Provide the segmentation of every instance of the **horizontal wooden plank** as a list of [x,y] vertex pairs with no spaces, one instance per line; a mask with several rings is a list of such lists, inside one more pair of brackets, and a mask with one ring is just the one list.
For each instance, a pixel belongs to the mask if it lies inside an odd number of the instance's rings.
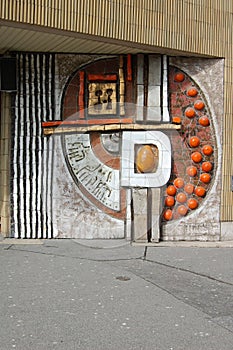
[[140,131],[147,130],[178,130],[182,127],[180,125],[170,124],[125,124],[117,123],[119,124],[99,125],[92,125],[70,124],[64,124],[56,125],[48,127],[48,126],[43,129],[44,135],[47,136],[54,134],[75,133],[98,132],[106,132],[104,131],[111,132],[129,130],[142,130]]

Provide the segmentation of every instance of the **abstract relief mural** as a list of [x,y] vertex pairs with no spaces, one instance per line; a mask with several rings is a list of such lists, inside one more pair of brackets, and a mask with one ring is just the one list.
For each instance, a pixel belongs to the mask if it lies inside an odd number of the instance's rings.
[[[69,169],[74,180],[83,194],[99,208],[108,214],[119,219],[124,219],[125,215],[125,191],[120,185],[121,136],[119,132],[105,133],[92,131],[87,133],[75,133],[63,136],[63,148]],[[111,123],[125,123],[133,119],[125,117],[125,80],[123,71],[124,61],[122,56],[119,58],[113,58],[106,60],[99,60],[92,64],[88,65],[77,71],[69,82],[64,95],[62,114],[62,118],[65,123],[76,123],[79,125],[99,125]]]
[[[221,75],[222,63],[217,60],[177,58],[156,54],[122,55],[118,56],[80,55],[18,54],[19,86],[16,96],[15,116],[12,129],[13,138],[12,143],[13,167],[11,183],[13,188],[12,207],[12,233],[19,238],[126,238],[130,240],[155,242],[161,240],[194,239],[219,240],[220,173],[221,155],[221,114],[223,103],[220,92],[217,97],[213,88],[217,72]],[[209,212],[214,219],[210,223]]]
[[173,162],[172,175],[165,191],[163,218],[166,221],[175,220],[190,213],[201,205],[208,192],[211,187],[212,180],[214,180],[215,156],[217,151],[216,142],[210,111],[204,95],[199,86],[185,73],[174,67],[170,67],[169,80],[170,104],[170,112],[173,122],[181,126],[177,134],[171,137],[173,152]]

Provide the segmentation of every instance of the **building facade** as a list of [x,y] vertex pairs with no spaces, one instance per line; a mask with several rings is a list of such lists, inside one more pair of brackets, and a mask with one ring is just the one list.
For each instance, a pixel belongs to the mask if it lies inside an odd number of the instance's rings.
[[0,181],[1,229],[4,236],[19,238],[122,238],[137,241],[182,240],[198,240],[211,241],[232,239],[233,208],[232,203],[232,55],[231,20],[233,5],[227,1],[143,1],[60,1],[8,1],[1,1],[0,13],[1,95],[1,176]]

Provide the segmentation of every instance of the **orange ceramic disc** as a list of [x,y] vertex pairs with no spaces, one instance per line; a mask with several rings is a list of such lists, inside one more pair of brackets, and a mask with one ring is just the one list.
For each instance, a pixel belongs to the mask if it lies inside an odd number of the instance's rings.
[[200,176],[200,180],[204,183],[209,183],[211,180],[211,175],[208,173],[202,173]]
[[173,117],[172,120],[173,123],[176,124],[181,124],[181,118],[179,117]]
[[191,97],[195,97],[198,93],[198,90],[195,88],[194,87],[190,88],[187,92],[187,95]]
[[200,152],[194,152],[193,154],[192,152],[191,159],[196,163],[198,163],[202,161],[202,156]]
[[185,111],[185,116],[189,118],[194,118],[196,114],[194,109],[189,107],[189,109],[188,107]]
[[194,105],[195,109],[200,110],[202,110],[205,106],[204,102],[202,101],[196,101]]
[[189,208],[192,209],[196,209],[198,206],[198,202],[195,198],[191,198],[189,199],[188,199],[187,203]]
[[184,81],[185,77],[185,75],[181,72],[177,73],[176,72],[174,79],[176,82],[180,82]]
[[183,179],[178,177],[178,179],[177,177],[174,181],[174,184],[176,188],[182,188],[184,185],[184,180]]
[[189,140],[189,145],[193,148],[198,147],[200,144],[200,139],[196,136],[192,136]]
[[209,118],[207,116],[203,116],[199,118],[199,124],[206,127],[207,126],[211,125],[210,124]]
[[177,208],[177,213],[182,216],[185,216],[187,214],[188,210],[188,208],[184,205],[179,205]]
[[201,186],[197,186],[195,189],[195,191],[194,191],[197,196],[200,197],[204,197],[206,193],[206,192],[205,188]]
[[176,194],[176,190],[177,191],[175,186],[171,185],[169,185],[166,190],[166,193],[171,196],[174,196]]
[[187,194],[192,194],[194,190],[194,185],[190,183],[189,183],[185,185],[184,189]]
[[207,161],[205,162],[203,162],[202,165],[202,170],[205,172],[210,172],[211,171],[213,167],[211,162]]
[[194,166],[189,166],[186,170],[187,175],[189,175],[191,177],[195,177],[197,174],[197,168]]
[[203,145],[202,151],[205,155],[209,156],[213,153],[213,149],[211,145],[205,145],[204,147]]
[[179,203],[185,203],[187,201],[187,197],[185,193],[181,192],[177,194],[176,199]]
[[175,200],[173,196],[167,196],[165,199],[165,205],[169,207],[170,207],[174,206],[175,202]]
[[173,213],[171,209],[166,209],[163,215],[164,219],[168,221],[172,219]]

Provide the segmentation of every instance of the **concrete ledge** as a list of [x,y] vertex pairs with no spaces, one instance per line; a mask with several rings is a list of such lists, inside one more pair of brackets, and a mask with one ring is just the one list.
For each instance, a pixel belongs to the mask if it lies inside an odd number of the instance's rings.
[[44,243],[45,242],[39,239],[20,239],[10,238],[6,238],[2,240],[0,240],[0,245],[43,245]]
[[169,241],[163,242],[154,243],[140,242],[132,242],[132,246],[139,247],[139,246],[150,247],[187,247],[206,248],[233,248],[233,241],[217,241],[213,242],[201,241]]
[[[73,241],[87,247],[92,248],[109,248],[107,249],[115,248],[119,248],[127,245],[131,245],[133,247],[182,247],[211,248],[233,248],[233,241],[217,241],[213,242],[201,241],[162,241],[157,243],[139,242],[131,242],[127,240],[123,239],[116,239],[92,240],[70,239],[70,241]],[[52,239],[24,239],[6,238],[0,241],[0,245],[42,245],[46,242],[50,242]],[[61,242],[65,239],[57,239],[57,241]]]

